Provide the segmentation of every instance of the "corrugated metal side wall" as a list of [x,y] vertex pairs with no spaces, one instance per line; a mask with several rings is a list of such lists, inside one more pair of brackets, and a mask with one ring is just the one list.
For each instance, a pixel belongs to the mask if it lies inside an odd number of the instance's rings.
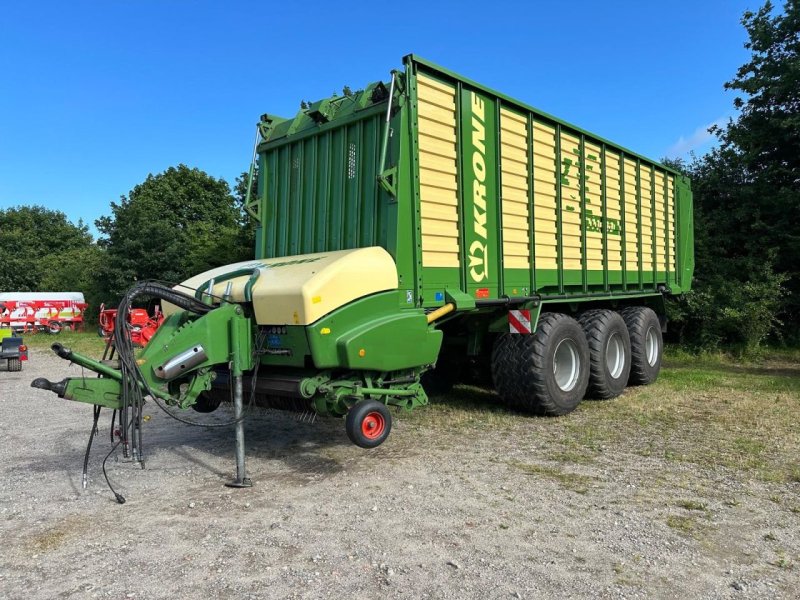
[[380,114],[373,114],[363,119],[284,143],[263,153],[260,159],[264,201],[262,219],[266,258],[372,246],[387,246],[388,230],[388,196],[377,184],[382,119]]
[[[461,281],[461,288],[472,294],[520,296],[530,292],[591,294],[655,290],[660,284],[676,285],[676,175],[663,167],[541,113],[535,112],[455,75],[424,64],[411,63],[417,81],[420,193],[422,220],[422,267],[443,267],[434,273],[427,294],[443,281]],[[495,222],[495,229],[483,240],[484,224]],[[442,257],[443,244],[448,248],[447,260]],[[457,269],[458,277],[445,273]],[[493,244],[499,244],[493,257]]]

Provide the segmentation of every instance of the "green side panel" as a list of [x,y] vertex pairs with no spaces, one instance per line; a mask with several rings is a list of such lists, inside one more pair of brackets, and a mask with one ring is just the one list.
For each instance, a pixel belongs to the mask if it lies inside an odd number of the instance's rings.
[[397,292],[386,292],[361,299],[335,311],[306,329],[314,363],[317,368],[348,368],[383,371],[394,371],[434,363],[441,345],[442,332],[428,326],[423,310],[419,309],[401,311],[398,307],[401,303]]
[[342,367],[362,370],[395,371],[434,363],[438,355],[443,335],[440,330],[429,328],[425,315],[404,311],[378,318],[353,329],[339,339],[337,345],[340,363]]
[[264,340],[262,349],[261,364],[267,366],[279,366],[302,367],[306,365],[306,357],[311,354],[307,338],[305,326],[281,325],[266,326],[261,329]]
[[[259,146],[259,191],[261,204],[262,232],[258,257],[277,257],[381,245],[394,255],[390,232],[397,224],[397,205],[377,182],[387,100],[373,103],[360,99],[364,92],[352,100],[346,97],[339,97],[336,110],[330,109],[327,122],[309,123],[314,108],[300,112],[296,118],[282,123],[269,133],[268,140]],[[389,166],[397,162],[399,135],[390,138]]]
[[694,249],[693,204],[693,197],[689,179],[681,176],[676,179],[677,241],[676,245],[677,273],[677,291],[685,292],[690,290],[695,266]]
[[460,203],[463,219],[464,241],[463,248],[466,260],[463,264],[465,269],[466,291],[472,297],[499,298],[501,263],[498,210],[500,205],[498,183],[498,136],[497,107],[494,99],[469,87],[463,86],[459,97],[460,111],[459,133],[461,154],[458,164],[462,183]]
[[503,271],[503,286],[504,294],[510,297],[526,296],[530,295],[530,291],[532,287],[531,281],[532,271],[524,269],[513,269],[505,268]]
[[413,120],[409,106],[400,98],[396,101],[403,106],[393,120],[393,139],[397,142],[389,147],[388,164],[398,169],[397,196],[389,199],[390,223],[394,218],[395,224],[389,228],[386,248],[393,254],[397,266],[399,279],[399,288],[404,291],[402,302],[409,306],[416,306],[422,293],[421,284],[418,208],[420,203],[413,200],[419,189],[414,180],[419,177],[413,167],[415,154],[412,145],[414,137],[411,130]]

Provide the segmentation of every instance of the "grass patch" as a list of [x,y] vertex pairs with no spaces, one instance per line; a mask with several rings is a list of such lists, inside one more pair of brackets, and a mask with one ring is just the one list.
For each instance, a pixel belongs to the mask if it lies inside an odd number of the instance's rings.
[[87,355],[93,358],[99,358],[102,354],[105,348],[105,341],[95,332],[81,332],[64,331],[55,335],[46,334],[48,333],[22,334],[26,345],[30,348],[40,349],[49,352],[50,348],[53,343],[60,343],[76,352]]
[[553,452],[548,455],[548,459],[554,462],[560,462],[572,464],[590,464],[595,462],[596,453],[585,450],[584,451],[568,448],[563,450]]
[[679,507],[692,511],[701,511],[705,512],[707,509],[707,505],[702,502],[691,500],[680,500],[675,504]]
[[518,461],[508,461],[509,466],[528,475],[539,476],[547,478],[556,481],[564,488],[577,493],[584,494],[588,492],[590,485],[595,479],[589,476],[564,471],[556,467],[537,464],[525,463]]
[[697,528],[697,523],[693,518],[685,516],[670,515],[667,518],[666,522],[669,527],[683,533],[689,534],[695,532]]
[[458,386],[448,395],[431,397],[429,405],[423,409],[402,414],[405,422],[457,430],[476,428],[481,429],[519,426],[524,417],[518,413],[508,410],[493,391],[475,386]]
[[555,419],[535,418],[507,409],[493,390],[472,386],[459,386],[446,396],[432,398],[429,407],[402,415],[407,423],[466,434],[471,430],[492,430],[494,436],[503,433],[516,438],[522,433],[547,444],[545,458],[557,463],[593,464],[606,452],[627,452],[653,459],[696,464],[708,468],[726,468],[736,470],[763,481],[782,483],[800,482],[800,438],[796,433],[796,416],[800,410],[800,350],[765,351],[756,358],[738,359],[722,353],[692,354],[678,348],[668,347],[659,380],[650,386],[628,388],[621,397],[607,402],[584,401],[573,414]]

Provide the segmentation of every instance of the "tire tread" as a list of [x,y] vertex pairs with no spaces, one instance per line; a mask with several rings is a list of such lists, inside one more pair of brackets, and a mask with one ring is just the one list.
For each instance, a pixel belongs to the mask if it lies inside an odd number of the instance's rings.
[[572,318],[560,313],[542,313],[538,321],[535,333],[531,335],[504,335],[499,338],[492,356],[492,369],[495,388],[508,406],[515,409],[545,416],[559,416],[572,411],[577,406],[565,407],[557,404],[547,388],[545,377],[545,366],[547,362],[545,341],[549,338],[557,324]]
[[653,319],[657,322],[658,318],[653,310],[647,307],[639,306],[632,306],[621,309],[619,313],[625,322],[630,334],[631,348],[631,368],[629,380],[630,385],[647,385],[655,381],[659,373],[663,349],[663,342],[659,348],[658,358],[655,366],[651,367],[647,359],[646,344],[645,338],[647,325],[647,321]]

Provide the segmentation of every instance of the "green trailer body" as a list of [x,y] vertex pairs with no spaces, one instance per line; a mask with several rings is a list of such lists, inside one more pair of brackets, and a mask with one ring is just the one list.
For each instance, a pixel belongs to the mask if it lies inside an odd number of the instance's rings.
[[[555,416],[573,411],[585,396],[610,400],[631,384],[650,384],[659,373],[665,323],[665,297],[689,291],[694,267],[691,187],[689,181],[676,171],[410,54],[403,70],[352,95],[324,99],[300,110],[294,118],[260,117],[256,149],[258,189],[244,204],[257,223],[255,259],[200,273],[173,289],[151,282],[136,283],[121,301],[113,340],[118,359],[98,361],[55,344],[56,354],[99,374],[99,378],[36,379],[32,385],[70,399],[116,410],[123,451],[140,462],[144,399],[208,413],[227,400],[234,404],[238,486],[248,485],[244,468],[243,400],[266,407],[345,417],[347,436],[367,449],[384,442],[391,429],[389,406],[411,410],[461,380],[488,383],[510,409]],[[134,351],[124,326],[131,303],[142,296],[162,298],[167,319],[144,349]]]
[[[259,127],[264,140],[258,145],[259,185],[251,206],[259,221],[255,256],[268,258],[371,246],[385,247],[396,261],[404,305],[432,309],[446,304],[449,295],[466,294],[482,304],[508,299],[512,304],[536,297],[542,301],[576,302],[678,294],[690,289],[693,270],[692,196],[689,181],[676,171],[410,54],[404,59],[405,71],[393,73],[393,82],[371,84],[361,93],[322,100],[287,120],[265,114]],[[389,87],[393,97],[386,128]]]

